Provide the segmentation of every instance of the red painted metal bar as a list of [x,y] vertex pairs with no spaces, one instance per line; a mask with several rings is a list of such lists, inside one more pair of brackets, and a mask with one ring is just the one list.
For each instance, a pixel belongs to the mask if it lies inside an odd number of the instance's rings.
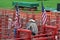
[[32,35],[30,30],[24,29],[18,29],[17,32],[17,36],[16,40],[31,40],[31,35]]

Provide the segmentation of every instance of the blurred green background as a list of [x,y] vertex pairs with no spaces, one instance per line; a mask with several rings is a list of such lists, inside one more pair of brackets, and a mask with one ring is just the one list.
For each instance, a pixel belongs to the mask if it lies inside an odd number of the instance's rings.
[[[12,9],[13,7],[12,2],[16,1],[23,2],[39,2],[39,5],[38,10],[42,9],[41,8],[41,1],[43,0],[0,0],[0,8]],[[57,7],[57,3],[60,3],[60,0],[45,0],[44,3],[45,8],[51,8],[56,9]]]

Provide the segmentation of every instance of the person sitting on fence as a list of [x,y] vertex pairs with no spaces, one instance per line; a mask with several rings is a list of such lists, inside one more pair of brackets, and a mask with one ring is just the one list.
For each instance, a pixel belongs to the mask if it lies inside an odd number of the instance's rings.
[[26,29],[31,30],[32,31],[32,35],[36,35],[38,32],[38,28],[36,23],[35,20],[31,19],[30,19],[28,23],[26,25]]

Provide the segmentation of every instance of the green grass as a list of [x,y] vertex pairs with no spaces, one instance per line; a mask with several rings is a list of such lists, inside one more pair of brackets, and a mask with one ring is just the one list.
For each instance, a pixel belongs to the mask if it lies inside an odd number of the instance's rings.
[[[39,6],[40,5],[38,8],[40,11],[41,7],[41,1],[33,0],[0,0],[0,8],[4,8],[11,9],[13,8],[12,2],[15,1],[26,2],[39,2]],[[57,3],[60,3],[60,0],[48,0],[44,2],[44,5],[45,7],[54,8],[56,9],[57,5]]]

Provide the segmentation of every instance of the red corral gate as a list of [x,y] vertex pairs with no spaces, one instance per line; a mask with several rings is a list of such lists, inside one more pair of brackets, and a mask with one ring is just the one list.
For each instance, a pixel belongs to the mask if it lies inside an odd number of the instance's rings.
[[[6,40],[10,38],[11,39],[15,38],[14,37],[14,32],[13,34],[14,27],[12,27],[10,32],[11,32],[9,37],[7,33],[8,33],[8,18],[12,18],[13,22],[14,21],[15,15],[16,12],[14,10],[10,10],[6,9],[7,10],[3,9],[0,9],[0,40],[5,39]],[[42,31],[41,22],[40,20],[42,19],[41,16],[42,16],[42,12],[40,12],[37,14],[34,13],[36,12],[26,12],[20,11],[19,14],[20,19],[22,19],[24,20],[20,22],[23,22],[21,24],[23,29],[24,28],[29,19],[32,18],[36,20],[38,27],[39,32],[40,32]],[[58,28],[58,32],[59,30],[58,35],[60,40],[60,25],[59,27],[60,23],[60,13],[54,12],[46,12],[48,17],[47,20],[46,24],[49,25],[53,26],[57,26]],[[40,34],[41,33],[39,33],[39,34]]]

